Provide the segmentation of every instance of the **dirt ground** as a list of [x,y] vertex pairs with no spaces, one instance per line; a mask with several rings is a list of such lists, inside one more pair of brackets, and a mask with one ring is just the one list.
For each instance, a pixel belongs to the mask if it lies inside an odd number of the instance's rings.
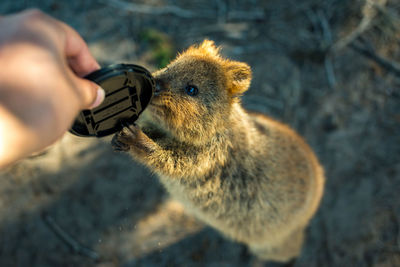
[[[375,0],[376,5],[365,6],[365,0],[285,0],[190,1],[186,0],[111,1],[2,0],[0,4],[0,14],[9,14],[30,7],[37,7],[74,27],[85,38],[96,58],[104,65],[112,63],[136,63],[154,70],[173,54],[208,37],[223,47],[223,55],[251,64],[254,76],[251,88],[243,97],[244,107],[268,114],[289,124],[303,135],[316,152],[325,168],[327,177],[326,190],[320,209],[310,226],[302,255],[290,266],[400,266],[400,2],[396,0]],[[259,262],[241,245],[225,239],[219,233],[186,215],[180,206],[172,201],[154,176],[126,155],[111,151],[110,139],[85,139],[66,134],[64,138],[45,153],[23,161],[0,173],[0,266],[261,266]],[[57,225],[68,234],[69,242],[57,235]]]

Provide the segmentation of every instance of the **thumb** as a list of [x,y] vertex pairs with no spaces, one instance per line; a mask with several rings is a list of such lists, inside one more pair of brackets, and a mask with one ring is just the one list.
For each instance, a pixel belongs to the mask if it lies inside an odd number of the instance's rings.
[[103,101],[105,97],[105,91],[97,84],[93,82],[86,79],[80,78],[78,78],[78,82],[77,85],[80,95],[81,99],[81,109],[92,109],[100,105]]

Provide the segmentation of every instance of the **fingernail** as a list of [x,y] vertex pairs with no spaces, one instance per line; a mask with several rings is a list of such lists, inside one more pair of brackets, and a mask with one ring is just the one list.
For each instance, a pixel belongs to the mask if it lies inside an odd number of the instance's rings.
[[104,89],[103,89],[100,87],[98,87],[97,91],[97,95],[95,100],[91,106],[90,105],[89,109],[92,109],[97,107],[103,102],[105,97],[105,93]]

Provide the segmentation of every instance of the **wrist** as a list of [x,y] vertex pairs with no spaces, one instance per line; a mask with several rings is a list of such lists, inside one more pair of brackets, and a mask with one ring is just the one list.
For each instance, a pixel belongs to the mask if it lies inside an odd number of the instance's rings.
[[11,113],[7,109],[0,105],[0,169],[5,167],[29,155],[35,151],[35,145],[37,142],[37,138],[35,134],[31,130],[27,128]]

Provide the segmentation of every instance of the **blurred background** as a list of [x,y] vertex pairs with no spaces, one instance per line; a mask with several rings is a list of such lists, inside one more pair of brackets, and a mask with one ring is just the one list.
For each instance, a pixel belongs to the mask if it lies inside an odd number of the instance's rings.
[[[147,1],[113,0],[60,1],[52,0],[1,0],[0,14],[4,15],[35,7],[71,25],[84,37],[96,59],[103,65],[115,63],[133,63],[142,65],[153,71],[166,65],[178,52],[206,38],[214,40],[225,56],[251,65],[254,76],[250,90],[242,98],[246,108],[267,114],[292,126],[311,144],[325,168],[327,179],[325,196],[319,210],[308,229],[308,235],[301,256],[290,266],[400,266],[400,2],[396,0],[233,0],[200,1],[196,0],[151,0]],[[182,208],[170,199],[154,175],[124,154],[111,151],[110,138],[99,139],[81,138],[66,134],[62,140],[45,152],[0,172],[0,266],[262,266],[243,246],[225,239],[217,232],[185,214]]]

